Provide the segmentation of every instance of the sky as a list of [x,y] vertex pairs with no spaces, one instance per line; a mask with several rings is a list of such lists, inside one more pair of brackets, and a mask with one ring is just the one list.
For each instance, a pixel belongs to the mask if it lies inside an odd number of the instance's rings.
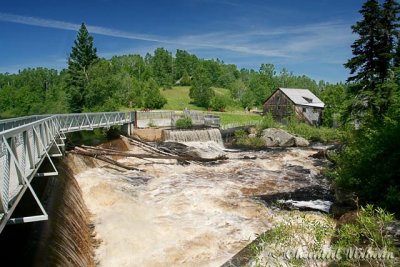
[[125,0],[0,0],[0,73],[15,73],[24,68],[33,67],[46,67],[60,70],[67,67],[67,59],[81,23],[84,22],[94,39],[94,44],[100,57],[109,58],[116,55],[153,53],[156,48],[163,47],[174,54],[177,49],[183,49],[201,58],[212,59],[219,59],[229,64],[234,64],[241,68],[259,70],[261,63],[270,63],[275,65],[277,72],[285,68],[295,75],[306,75],[318,81],[323,80],[332,83],[345,82],[350,72],[342,66],[351,56],[351,45],[357,37],[351,30],[351,26],[361,18],[359,11],[364,1],[358,0],[212,0],[149,0],[145,1]]

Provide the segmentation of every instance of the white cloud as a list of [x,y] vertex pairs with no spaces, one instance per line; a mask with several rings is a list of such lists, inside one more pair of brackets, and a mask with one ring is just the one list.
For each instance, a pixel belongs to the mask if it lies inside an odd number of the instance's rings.
[[[342,44],[349,39],[349,34],[350,30],[349,26],[342,23],[334,22],[327,22],[314,24],[289,27],[278,27],[256,31],[232,32],[213,32],[204,34],[180,36],[181,37],[167,37],[123,31],[115,29],[91,25],[87,25],[88,30],[93,34],[97,34],[120,38],[153,42],[164,44],[176,45],[186,49],[215,49],[226,50],[239,53],[266,57],[287,58],[295,58],[311,52],[312,50],[323,47],[331,47]],[[50,28],[77,31],[80,26],[79,24],[56,20],[10,14],[4,13],[0,13],[0,20],[15,23]]]

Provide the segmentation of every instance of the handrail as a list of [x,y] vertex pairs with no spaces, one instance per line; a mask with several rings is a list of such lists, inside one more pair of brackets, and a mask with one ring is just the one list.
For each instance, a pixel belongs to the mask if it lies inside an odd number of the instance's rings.
[[[62,156],[60,147],[64,146],[65,133],[83,130],[91,130],[95,128],[108,128],[114,125],[133,124],[135,117],[133,112],[103,112],[99,113],[59,114],[53,115],[33,116],[29,116],[17,119],[14,128],[8,128],[0,133],[0,233],[6,223],[27,222],[31,221],[46,220],[47,215],[30,184],[31,180],[37,176],[53,176],[59,174],[51,160],[51,157]],[[13,219],[10,218],[11,215],[25,191],[29,189],[42,211],[43,215]],[[42,173],[38,173],[39,167],[45,158],[48,158],[54,169],[54,172]],[[10,120],[1,120],[0,124],[11,126],[12,125]]]
[[6,119],[0,120],[0,132],[2,132],[9,129],[15,128],[19,126],[33,122],[47,117],[51,116],[53,115],[30,115],[32,116],[27,116],[15,118]]

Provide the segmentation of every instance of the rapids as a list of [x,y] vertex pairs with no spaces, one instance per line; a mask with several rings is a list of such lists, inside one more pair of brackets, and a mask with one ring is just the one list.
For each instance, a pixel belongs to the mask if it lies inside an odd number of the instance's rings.
[[[83,198],[92,216],[91,220],[95,227],[96,238],[102,242],[95,251],[95,258],[100,266],[219,266],[228,260],[245,246],[279,220],[272,209],[267,208],[257,196],[292,191],[299,188],[318,185],[327,186],[327,182],[319,177],[321,169],[312,157],[308,157],[317,151],[310,149],[289,148],[284,150],[254,151],[223,151],[230,158],[220,164],[201,165],[193,163],[189,165],[180,165],[174,160],[143,160],[135,158],[118,159],[122,162],[134,165],[147,171],[145,173],[134,171],[123,171],[113,166],[108,166],[96,161],[89,164],[87,160],[77,155],[68,155],[69,164],[82,191]],[[128,150],[138,153],[142,152],[140,148],[128,145]]]

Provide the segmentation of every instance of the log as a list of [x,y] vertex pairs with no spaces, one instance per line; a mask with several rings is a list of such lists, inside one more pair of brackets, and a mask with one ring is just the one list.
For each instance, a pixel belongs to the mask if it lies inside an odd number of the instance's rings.
[[129,142],[134,145],[138,146],[148,151],[149,149],[151,152],[155,152],[159,154],[168,155],[173,155],[173,154],[165,152],[147,143],[137,139],[133,137],[125,137],[128,138]]
[[182,161],[190,161],[205,162],[209,162],[221,160],[225,160],[228,158],[225,156],[221,156],[214,158],[205,158],[189,156],[166,155],[144,154],[135,154],[127,152],[123,152],[115,150],[110,149],[106,149],[94,147],[84,146],[84,147],[89,149],[85,149],[78,147],[74,148],[77,150],[77,154],[82,154],[94,157],[105,156],[116,156],[129,157],[133,157],[141,159],[172,159]]
[[69,151],[69,153],[77,154],[91,157],[108,163],[125,169],[130,170],[134,170],[143,172],[145,171],[131,166],[128,166],[119,162],[106,157],[102,155],[100,155],[86,151],[85,150],[78,147],[76,147],[75,150]]

